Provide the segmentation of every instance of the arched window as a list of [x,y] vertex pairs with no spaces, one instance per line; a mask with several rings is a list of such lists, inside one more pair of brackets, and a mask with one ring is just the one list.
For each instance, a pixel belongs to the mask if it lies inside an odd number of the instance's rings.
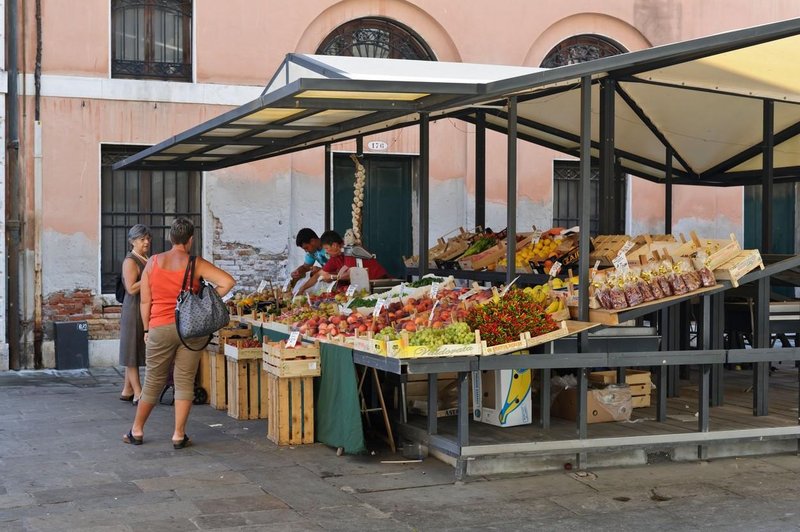
[[550,51],[540,65],[546,68],[551,68],[584,62],[609,56],[617,55],[626,51],[621,45],[603,37],[592,35],[578,35],[564,40]]
[[372,17],[366,17],[350,21],[340,26],[325,38],[317,50],[317,54],[328,55],[400,59],[421,60],[436,60],[431,50],[418,35],[408,28],[398,23],[387,19]]
[[157,79],[179,81],[192,81],[191,42],[192,0],[111,0],[112,30],[112,78]]

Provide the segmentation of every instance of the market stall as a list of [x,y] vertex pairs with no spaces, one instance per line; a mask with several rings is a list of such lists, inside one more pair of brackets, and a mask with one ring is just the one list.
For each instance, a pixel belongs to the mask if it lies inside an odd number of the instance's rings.
[[[517,278],[518,241],[516,145],[520,138],[580,157],[580,227],[589,227],[589,161],[596,160],[601,166],[601,196],[610,203],[600,229],[607,237],[619,236],[620,217],[614,193],[615,168],[665,185],[667,192],[665,234],[671,234],[671,188],[674,184],[726,186],[763,185],[762,251],[770,252],[772,183],[797,179],[800,162],[796,139],[800,131],[800,67],[790,58],[800,39],[800,21],[792,20],[551,70],[438,64],[291,55],[261,98],[131,157],[114,167],[211,170],[411,124],[420,124],[420,173],[417,266],[408,273],[423,276],[431,267],[428,233],[428,140],[430,119],[456,117],[486,127],[508,135],[507,239],[499,251],[506,254],[503,279],[507,288]],[[608,326],[647,316],[658,325],[660,349],[621,353],[611,345],[597,351],[591,345],[604,342],[580,326],[565,331],[578,337],[571,353],[554,354],[555,337],[537,345],[536,338],[553,331],[521,331],[519,340],[463,348],[408,357],[391,357],[385,342],[400,341],[405,354],[409,341],[385,339],[378,349],[344,342],[336,356],[392,373],[429,375],[429,414],[425,431],[401,421],[404,433],[453,458],[458,476],[468,474],[468,464],[476,457],[549,452],[576,453],[579,467],[584,465],[589,451],[635,447],[696,444],[701,458],[710,443],[799,438],[800,426],[785,426],[709,431],[710,392],[721,393],[721,364],[739,362],[754,363],[753,409],[756,416],[768,414],[769,360],[800,360],[800,348],[770,349],[770,277],[800,267],[800,257],[783,257],[766,267],[750,255],[732,263],[703,264],[715,253],[671,249],[669,257],[688,259],[687,270],[673,260],[665,271],[646,271],[652,254],[644,254],[646,273],[626,278],[632,262],[642,259],[611,250],[614,268],[623,278],[604,282],[590,298],[596,274],[590,272],[591,239],[585,230],[577,236],[575,274],[579,278],[572,316],[580,323]],[[524,441],[472,447],[469,442],[468,375],[485,370],[551,370],[568,367],[577,371],[576,440],[548,442]],[[699,366],[697,432],[599,439],[587,437],[588,371],[596,367],[620,368],[618,382],[625,382],[625,367],[654,367],[658,392],[657,421],[666,419],[666,397],[677,380],[669,368],[686,365]],[[736,284],[756,284],[755,349],[724,349],[721,295]],[[436,374],[454,371],[458,376],[458,430],[455,440],[438,436],[435,392]],[[672,284],[673,295],[644,302],[642,288],[627,290],[655,277],[690,275],[706,267],[714,270],[713,283],[683,291]],[[485,249],[457,268],[437,268],[437,273],[495,282],[499,273],[476,259]],[[686,307],[692,299],[700,302],[697,346],[689,351],[681,338],[688,331]],[[551,271],[523,279],[536,285],[559,274]],[[606,302],[609,308],[591,309],[591,301]],[[695,115],[698,107],[707,111],[700,121]],[[485,202],[479,186],[475,202]],[[370,70],[370,76],[362,76],[357,67]],[[539,414],[545,424],[547,405]],[[313,115],[315,124],[302,123]],[[477,153],[476,165],[486,158]],[[298,133],[285,137],[291,127]]]

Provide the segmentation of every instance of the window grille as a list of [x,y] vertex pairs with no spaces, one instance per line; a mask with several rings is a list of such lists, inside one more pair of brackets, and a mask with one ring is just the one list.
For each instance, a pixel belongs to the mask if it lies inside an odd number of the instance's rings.
[[192,33],[192,0],[112,0],[112,78],[154,79],[180,81],[192,81]]
[[408,28],[398,23],[385,19],[368,17],[352,20],[340,26],[324,39],[317,51],[318,54],[325,55],[422,60],[435,60],[433,53],[419,36]]
[[[580,201],[579,194],[580,171],[579,162],[555,161],[554,168],[553,215],[553,226],[567,228],[579,225],[579,205]],[[592,167],[590,179],[590,200],[591,204],[590,219],[590,236],[597,236],[599,228],[599,171],[597,167]]]
[[159,253],[171,247],[169,240],[169,228],[176,217],[186,217],[195,224],[193,253],[198,254],[202,251],[201,180],[201,172],[132,170],[112,171],[113,164],[145,148],[131,147],[103,146],[102,151],[101,178],[101,287],[104,294],[114,293],[116,276],[121,270],[121,264],[130,247],[127,241],[127,234],[131,226],[141,223],[149,227],[153,235],[151,254]]

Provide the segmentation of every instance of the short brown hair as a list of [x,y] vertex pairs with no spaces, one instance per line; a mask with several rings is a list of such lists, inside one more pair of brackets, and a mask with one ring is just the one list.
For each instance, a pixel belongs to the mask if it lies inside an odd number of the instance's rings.
[[172,244],[178,245],[187,244],[194,233],[194,225],[192,221],[186,218],[181,217],[174,220],[170,229],[170,240]]

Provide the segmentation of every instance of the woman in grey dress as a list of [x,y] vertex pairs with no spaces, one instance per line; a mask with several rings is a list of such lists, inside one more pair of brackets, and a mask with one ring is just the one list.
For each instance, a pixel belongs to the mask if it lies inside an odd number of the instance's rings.
[[140,311],[140,281],[142,272],[150,253],[151,235],[149,228],[141,224],[135,224],[128,233],[128,240],[132,249],[126,256],[122,265],[122,277],[126,292],[122,305],[120,324],[120,340],[119,363],[125,367],[125,376],[123,389],[120,399],[124,401],[131,401],[136,405],[142,392],[138,368],[145,365],[145,352],[144,331]]

